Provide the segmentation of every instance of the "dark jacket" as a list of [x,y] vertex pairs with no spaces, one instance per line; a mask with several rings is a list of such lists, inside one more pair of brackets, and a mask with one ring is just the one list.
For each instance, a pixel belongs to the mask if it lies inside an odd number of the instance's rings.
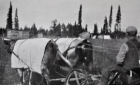
[[135,67],[138,67],[139,65],[139,53],[138,52],[140,48],[140,44],[137,39],[133,38],[133,39],[128,40],[126,43],[129,49],[125,56],[123,64],[123,67],[127,70],[131,69]]

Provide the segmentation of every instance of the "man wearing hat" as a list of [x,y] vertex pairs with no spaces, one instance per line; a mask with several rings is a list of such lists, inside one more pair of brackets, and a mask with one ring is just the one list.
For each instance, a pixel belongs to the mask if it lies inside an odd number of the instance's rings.
[[102,75],[101,82],[97,85],[107,85],[109,78],[110,73],[115,71],[116,72],[121,72],[121,80],[123,81],[123,85],[128,85],[128,81],[127,76],[124,72],[127,70],[130,70],[131,69],[139,66],[139,56],[138,52],[140,48],[140,42],[138,42],[138,40],[136,38],[137,33],[137,29],[133,26],[128,26],[126,30],[128,41],[122,44],[122,46],[120,48],[118,55],[116,57],[116,65],[112,65],[108,67],[107,68],[102,70]]

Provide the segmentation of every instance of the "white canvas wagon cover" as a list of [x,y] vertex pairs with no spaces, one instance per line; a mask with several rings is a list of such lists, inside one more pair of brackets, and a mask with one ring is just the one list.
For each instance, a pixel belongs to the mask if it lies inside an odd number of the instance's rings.
[[83,42],[85,39],[71,38],[60,38],[53,40],[57,42],[56,43],[58,46],[60,52],[63,53],[69,48],[70,45],[71,47],[74,46],[78,45],[78,44]]
[[[29,68],[33,71],[40,73],[41,73],[41,72],[40,68],[42,59],[44,54],[45,48],[47,44],[50,40],[51,39],[43,38],[33,38],[35,39],[30,39],[18,40],[15,44],[13,51],[14,53],[18,55],[19,58],[17,58],[13,53],[11,56],[11,67],[14,68]],[[22,62],[23,60],[24,62],[24,63]]]
[[59,38],[53,41],[56,41],[56,43],[58,46],[60,52],[63,53],[65,52],[73,41],[77,39],[75,38]]

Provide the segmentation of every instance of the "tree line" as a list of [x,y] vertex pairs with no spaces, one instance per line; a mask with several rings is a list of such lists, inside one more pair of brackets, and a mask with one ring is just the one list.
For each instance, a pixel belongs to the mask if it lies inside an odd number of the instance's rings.
[[[43,33],[44,36],[57,37],[78,37],[79,34],[83,32],[87,32],[88,27],[87,23],[85,27],[82,26],[82,5],[80,5],[78,16],[78,24],[75,20],[75,23],[71,24],[71,23],[66,24],[58,22],[57,19],[53,20],[52,23],[53,24],[50,28],[50,30],[43,28],[42,27],[38,28],[36,27],[35,23],[30,27],[26,26],[23,28],[19,28],[19,26],[18,11],[16,7],[14,22],[13,23],[12,16],[12,4],[10,1],[10,5],[9,10],[7,16],[7,20],[6,29],[2,28],[0,28],[0,32],[2,30],[12,30],[12,29],[16,30],[29,31],[31,35],[31,36],[35,36],[39,33]],[[121,8],[122,7],[118,6],[118,11],[116,15],[116,22],[114,26],[114,31],[112,31],[112,23],[113,19],[112,18],[113,10],[113,6],[111,6],[109,18],[109,21],[108,21],[106,16],[105,15],[104,23],[100,31],[100,33],[98,29],[98,24],[96,23],[93,28],[94,28],[92,34],[91,32],[92,36],[96,36],[98,37],[100,35],[109,35],[113,38],[116,39],[120,38],[124,38],[125,36],[125,31],[124,33],[121,29]],[[6,33],[6,31],[1,32],[4,33]],[[14,27],[13,29],[13,25],[14,23]]]
[[[53,24],[50,28],[50,30],[40,27],[39,29],[37,28],[35,23],[32,23],[34,24],[30,27],[26,26],[23,28],[19,28],[18,12],[17,8],[16,7],[14,22],[13,22],[12,17],[12,4],[10,1],[9,13],[8,11],[7,18],[7,22],[6,29],[2,28],[0,28],[1,29],[5,30],[5,31],[8,30],[14,30],[12,29],[16,30],[25,31],[29,31],[30,33],[30,37],[37,36],[38,33],[43,33],[44,36],[57,37],[78,37],[79,34],[83,32],[86,32],[88,28],[86,27],[88,27],[86,24],[85,28],[81,26],[83,25],[81,25],[82,23],[82,5],[80,5],[78,16],[78,23],[76,23],[76,20],[74,24],[69,23],[65,25],[64,23],[60,24],[61,23],[58,23],[57,19],[53,20],[52,23]],[[13,29],[13,24],[14,23],[14,27]],[[4,31],[2,32],[5,33]]]
[[101,30],[99,34],[98,29],[97,23],[95,24],[94,25],[94,30],[92,34],[93,36],[96,35],[94,36],[103,35],[110,35],[111,38],[116,39],[125,38],[126,34],[126,33],[121,30],[121,8],[122,7],[118,6],[118,10],[116,16],[116,21],[114,27],[114,31],[112,31],[113,27],[112,28],[112,23],[113,19],[112,18],[113,10],[113,6],[111,6],[109,18],[109,20],[108,22],[106,15],[105,17],[103,27],[102,26]]

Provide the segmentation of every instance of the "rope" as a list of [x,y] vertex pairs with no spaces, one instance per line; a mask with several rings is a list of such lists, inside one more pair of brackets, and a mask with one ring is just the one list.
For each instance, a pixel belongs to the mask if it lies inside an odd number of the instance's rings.
[[[118,48],[111,48],[99,46],[92,45],[85,43],[82,42],[82,44],[90,46],[97,48],[102,49],[102,48],[107,49],[119,51],[120,49],[121,48],[116,49]],[[130,48],[128,49],[132,49],[134,48]]]
[[13,54],[22,62],[30,68],[35,71],[35,70],[26,63],[14,52],[10,49]]
[[[101,52],[105,52],[107,51],[98,50],[87,48],[83,48],[86,49],[96,51]],[[109,53],[115,53],[113,52],[106,52]],[[116,51],[115,54],[117,54]]]
[[82,42],[82,44],[94,47],[98,48],[102,48],[115,50],[119,50],[120,49],[110,48],[99,46],[92,45],[85,43]]
[[17,51],[17,56],[19,51],[20,46],[28,39],[26,39],[21,43],[20,44],[20,45]]

